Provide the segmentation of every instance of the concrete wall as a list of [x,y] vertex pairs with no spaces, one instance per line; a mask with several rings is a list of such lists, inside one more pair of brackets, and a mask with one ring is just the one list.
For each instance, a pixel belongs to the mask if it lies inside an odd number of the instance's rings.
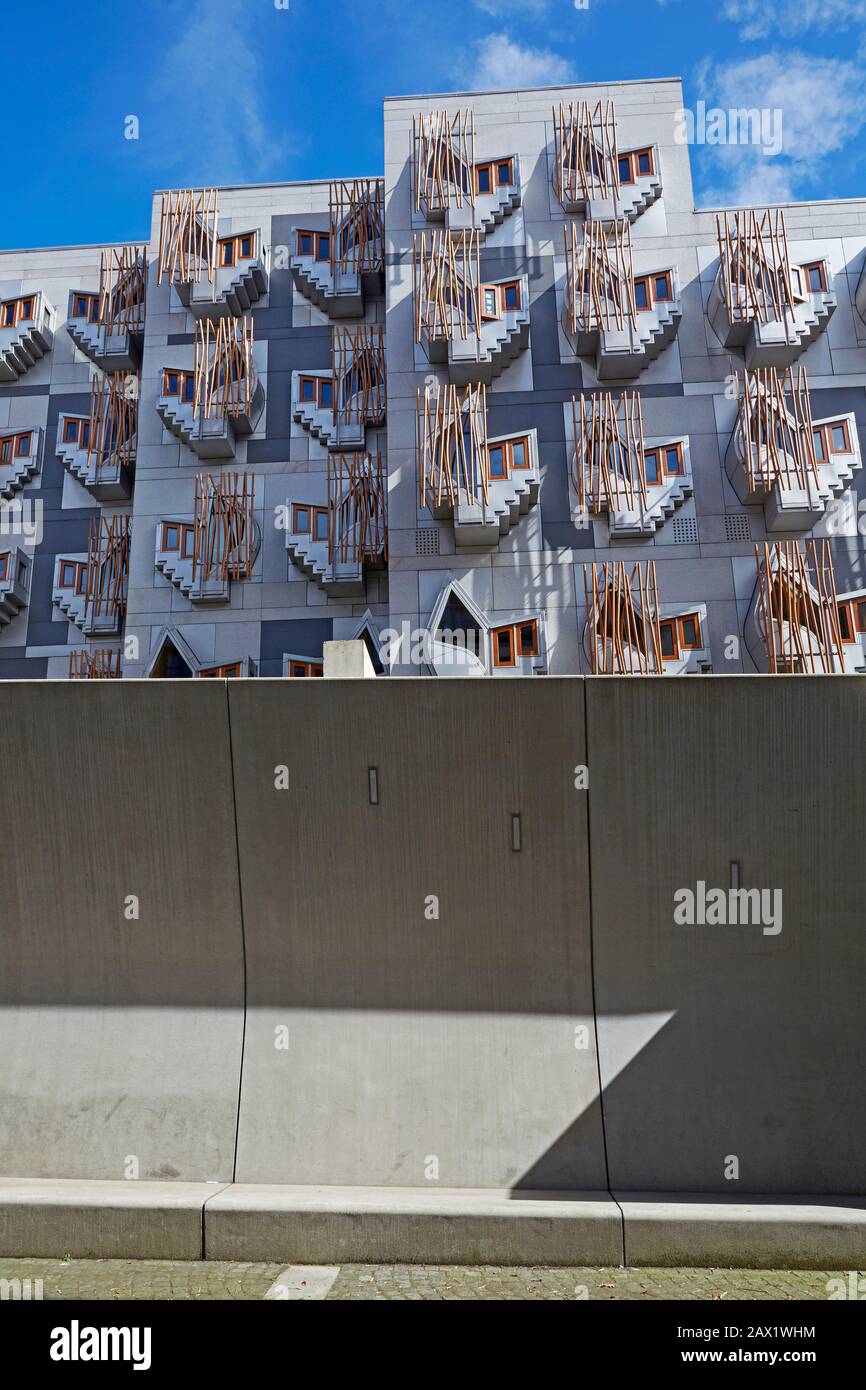
[[[856,678],[730,678],[723,681],[646,679],[467,682],[4,683],[0,700],[8,750],[0,976],[0,1175],[120,1179],[135,1156],[141,1179],[417,1186],[462,1186],[650,1191],[862,1193],[863,1189],[863,902],[866,891],[859,820],[865,688]],[[726,888],[736,860],[742,886],[783,890],[782,928],[675,925],[674,892],[699,881]],[[574,768],[589,765],[590,792],[574,788]],[[369,767],[378,770],[378,804],[370,804]],[[124,916],[129,894],[139,897],[139,920]],[[725,1180],[732,1156],[739,1160],[739,1182]],[[512,816],[520,815],[520,850],[514,850]]]

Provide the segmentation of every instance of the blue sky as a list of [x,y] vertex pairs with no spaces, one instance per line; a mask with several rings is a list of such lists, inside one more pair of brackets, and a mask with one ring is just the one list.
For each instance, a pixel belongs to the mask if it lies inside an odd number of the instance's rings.
[[[584,9],[571,0],[375,0],[334,0],[222,0],[4,0],[2,35],[6,124],[0,248],[141,239],[149,232],[150,195],[158,187],[372,174],[382,169],[382,99],[386,95],[677,75],[684,78],[686,107],[766,106],[782,110],[783,149],[774,159],[749,146],[694,146],[691,157],[699,206],[866,195],[866,101],[866,0],[590,0]],[[139,139],[124,137],[127,116],[138,117]]]

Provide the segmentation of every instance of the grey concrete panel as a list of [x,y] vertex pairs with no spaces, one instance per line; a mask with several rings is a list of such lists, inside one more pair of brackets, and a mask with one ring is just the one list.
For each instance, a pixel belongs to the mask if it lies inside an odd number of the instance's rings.
[[[232,1176],[243,1017],[243,971],[236,847],[225,687],[220,683],[27,683],[0,686],[0,706],[7,738],[19,755],[6,766],[6,862],[2,891],[4,929],[0,943],[0,1172],[9,1176],[222,1180]],[[138,919],[127,919],[130,894],[138,899]]]
[[[584,762],[581,683],[391,680],[376,682],[236,682],[229,689],[234,753],[248,976],[248,1007],[236,1177],[243,1182],[264,1182],[600,1189],[605,1183],[592,1020],[585,837],[585,793],[574,790],[574,767]],[[368,768],[377,769],[379,803],[370,804]],[[521,850],[512,849],[512,815],[521,815]],[[288,768],[289,790],[275,790],[275,768]]]
[[[866,1087],[859,1062],[866,1040],[861,994],[866,962],[862,909],[866,878],[862,839],[865,686],[857,677],[799,678],[733,676],[725,679],[599,678],[587,681],[594,963],[605,1129],[612,1189],[709,1193],[862,1193],[866,1188]],[[677,925],[674,895],[680,888],[730,888],[733,862],[739,865],[739,886],[781,891],[781,930],[774,936],[761,925]]]

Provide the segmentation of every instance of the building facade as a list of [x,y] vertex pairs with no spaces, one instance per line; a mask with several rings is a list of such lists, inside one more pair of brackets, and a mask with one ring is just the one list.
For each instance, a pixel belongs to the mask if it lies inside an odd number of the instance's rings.
[[833,672],[866,670],[866,492],[860,464],[866,418],[866,200],[696,211],[676,79],[595,86],[386,100],[384,177],[156,193],[149,235],[136,245],[0,252],[0,677],[308,676],[321,674],[325,641],[363,637],[376,673],[426,676],[615,673]]

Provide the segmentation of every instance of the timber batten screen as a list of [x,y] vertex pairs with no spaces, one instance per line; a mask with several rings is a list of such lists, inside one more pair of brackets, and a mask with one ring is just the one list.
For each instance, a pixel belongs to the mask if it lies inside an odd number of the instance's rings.
[[593,675],[663,674],[664,666],[659,618],[659,605],[655,561],[638,561],[629,569],[624,561],[606,561],[599,564],[588,564],[583,567],[590,669]]
[[159,285],[166,276],[170,282],[199,282],[206,273],[209,283],[213,284],[217,257],[218,227],[218,197],[216,188],[169,191],[162,195],[160,223],[157,281]]
[[194,542],[192,562],[193,583],[199,575],[202,582],[246,579],[252,574],[255,546],[254,509],[255,476],[244,472],[214,476],[197,474],[195,484]]
[[335,422],[341,421],[346,424],[380,424],[386,413],[386,380],[384,331],[381,325],[359,325],[355,327],[335,327],[332,334],[332,370],[334,385],[332,396],[332,415]]
[[759,630],[766,653],[768,669],[772,674],[811,674],[840,672],[845,669],[834,569],[829,541],[807,541],[805,554],[795,541],[762,544],[755,547],[758,582],[760,623]]
[[750,492],[767,489],[777,482],[783,487],[790,488],[795,485],[805,491],[810,480],[818,487],[819,477],[806,369],[801,367],[796,372],[790,367],[781,372],[771,367],[744,373],[742,389],[738,396],[738,417],[743,449],[746,482]]
[[599,101],[592,107],[586,100],[553,107],[554,153],[553,183],[556,194],[562,205],[592,199],[615,199],[620,191],[615,109],[612,101]]
[[579,402],[572,397],[572,416],[575,445],[574,480],[580,513],[597,514],[605,511],[648,507],[641,398],[638,391],[625,391],[617,399],[609,391],[579,396]]
[[115,374],[102,379],[96,377],[92,380],[87,455],[88,471],[92,466],[97,484],[103,472],[116,473],[134,468],[136,457],[138,408],[138,378]]
[[452,118],[443,110],[417,114],[413,119],[412,139],[415,211],[448,209],[452,202],[461,209],[465,200],[470,207],[475,208],[475,124],[473,110],[458,111]]
[[115,515],[109,519],[104,516],[91,518],[89,529],[84,611],[86,625],[91,626],[98,618],[122,622],[126,614],[131,526],[129,517]]
[[196,322],[193,417],[220,418],[251,415],[256,375],[253,361],[254,321],[250,315],[240,318],[203,319]]
[[570,333],[596,329],[610,331],[636,328],[637,314],[634,285],[633,256],[631,228],[627,222],[607,224],[589,221],[584,223],[582,238],[573,222],[564,228],[564,242],[566,271],[565,284],[567,326]]
[[462,392],[456,385],[438,383],[417,391],[416,407],[417,453],[419,468],[419,505],[439,508],[445,504],[478,506],[489,501],[489,457],[486,409],[486,388],[483,384],[466,386]]
[[464,229],[457,233],[434,230],[429,237],[425,231],[413,237],[413,281],[416,341],[422,341],[422,331],[432,341],[446,341],[456,336],[465,342],[471,335],[480,340],[480,239],[477,231]]
[[83,649],[69,651],[68,679],[121,679],[121,653],[107,648]]
[[328,454],[328,554],[330,563],[358,563],[387,560],[387,482],[380,453],[372,454],[356,452],[352,454]]
[[332,181],[329,188],[330,264],[332,276],[335,272],[367,274],[384,272],[384,180],[378,179],[355,180],[349,181]]
[[769,322],[783,320],[793,309],[795,298],[784,214],[781,209],[771,210],[741,209],[728,214],[716,214],[716,229],[719,252],[721,291],[730,321]]
[[145,328],[147,271],[146,247],[125,246],[103,250],[100,255],[100,278],[97,323],[111,334],[142,334]]

